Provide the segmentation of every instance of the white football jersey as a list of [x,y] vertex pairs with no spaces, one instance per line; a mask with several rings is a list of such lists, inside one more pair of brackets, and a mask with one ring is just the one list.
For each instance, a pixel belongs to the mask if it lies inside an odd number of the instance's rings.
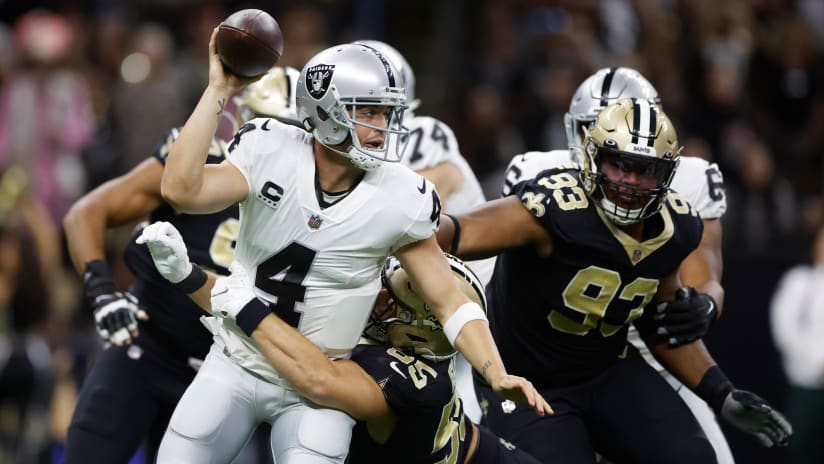
[[[486,201],[481,185],[466,159],[462,156],[454,133],[448,125],[434,118],[426,116],[415,116],[404,119],[404,125],[410,130],[410,135],[400,162],[413,170],[418,171],[432,167],[444,162],[450,162],[456,165],[462,174],[464,180],[462,186],[443,200],[445,205],[444,212],[452,214],[461,214],[471,210]],[[495,258],[466,262],[476,274],[484,285],[489,281],[494,270]]]
[[578,167],[578,164],[573,160],[569,150],[553,150],[547,152],[533,151],[514,156],[510,161],[505,172],[504,182],[502,186],[502,196],[506,196],[510,194],[514,186],[523,181],[528,181],[544,170],[565,167]]
[[465,158],[461,155],[457,139],[449,126],[435,118],[424,116],[415,116],[404,120],[404,125],[409,128],[410,134],[401,163],[409,166],[411,170],[418,171],[435,166],[443,162],[450,162],[456,165],[462,173],[464,179],[463,186],[449,196],[448,201],[444,200],[446,207],[444,211],[455,214],[460,214],[470,210],[486,201],[480,183]]
[[[671,185],[672,190],[679,193],[693,205],[704,220],[721,218],[726,210],[726,198],[722,175],[716,163],[710,163],[700,157],[682,156]],[[547,152],[530,152],[514,156],[507,167],[502,192],[505,197],[517,183],[531,179],[543,170],[571,165],[576,166],[569,150],[554,150]],[[650,353],[634,326],[630,326],[628,340],[637,347],[647,362],[659,371],[665,370]]]
[[[347,197],[322,210],[316,197],[313,137],[302,129],[282,124],[272,119],[256,119],[241,129],[230,144],[228,158],[245,176],[249,185],[249,195],[240,205],[240,228],[234,259],[243,266],[252,280],[258,298],[277,304],[276,314],[296,328],[330,357],[347,357],[361,334],[380,288],[380,270],[386,257],[400,247],[431,236],[436,229],[441,204],[432,184],[421,176],[398,164],[385,163],[373,171],[369,171]],[[232,320],[213,317],[207,324],[224,342],[231,355],[244,367],[272,382],[284,384],[276,371]]]
[[727,207],[723,176],[716,163],[711,163],[701,157],[687,156],[682,156],[678,167],[671,185],[671,189],[685,197],[701,215],[702,219],[717,219],[723,216]]

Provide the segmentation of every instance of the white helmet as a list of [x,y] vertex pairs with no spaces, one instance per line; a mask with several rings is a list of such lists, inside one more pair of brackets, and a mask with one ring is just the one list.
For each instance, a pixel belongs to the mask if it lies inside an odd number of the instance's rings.
[[[407,274],[395,257],[390,256],[385,262],[381,272],[382,284],[388,291],[392,299],[385,308],[376,306],[364,331],[364,337],[397,348],[409,348],[422,357],[435,361],[441,361],[453,357],[457,352],[448,340],[438,320],[414,289]],[[459,289],[470,299],[486,310],[486,302],[483,285],[480,280],[460,259],[444,253],[452,271]]]
[[[348,158],[360,169],[369,170],[377,168],[381,162],[398,162],[403,151],[400,140],[408,138],[408,131],[402,127],[403,112],[406,108],[406,98],[399,73],[386,57],[375,49],[367,46],[352,44],[345,44],[332,47],[317,54],[302,69],[297,85],[296,93],[298,117],[304,127],[311,132],[319,143]],[[391,109],[387,128],[380,127],[356,121],[354,116],[358,106],[385,106]],[[355,130],[356,124],[386,133],[381,148],[372,149],[362,146]],[[397,143],[396,150],[388,151],[391,142]],[[345,143],[351,144],[348,148],[340,149],[335,147]]]
[[234,98],[237,108],[237,118],[240,125],[260,116],[273,117],[285,123],[300,126],[295,103],[296,98],[295,93],[300,71],[291,67],[284,67],[274,66],[262,78],[246,87],[240,95]]
[[352,43],[369,46],[377,50],[382,54],[387,57],[399,72],[403,79],[403,87],[405,88],[409,109],[407,116],[419,106],[420,101],[415,98],[415,86],[416,82],[414,72],[410,65],[401,53],[396,49],[387,43],[375,40],[359,40]]
[[586,79],[577,89],[570,103],[569,111],[564,115],[564,120],[568,144],[574,160],[579,163],[583,162],[582,153],[584,138],[584,133],[583,129],[591,125],[600,111],[607,106],[623,98],[635,98],[653,101],[656,105],[660,104],[660,99],[656,90],[649,81],[636,70],[625,67],[601,68]]

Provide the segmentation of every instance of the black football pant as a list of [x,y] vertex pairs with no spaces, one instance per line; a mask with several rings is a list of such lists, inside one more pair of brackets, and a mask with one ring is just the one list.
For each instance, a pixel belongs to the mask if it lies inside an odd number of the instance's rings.
[[710,443],[689,409],[668,383],[640,357],[636,349],[629,347],[627,357],[616,362],[596,378],[576,385],[538,389],[556,413],[551,416],[539,417],[529,406],[520,404],[513,409],[511,404],[496,396],[488,386],[476,380],[476,388],[484,415],[483,421],[493,432],[534,456],[542,463],[595,464],[595,450],[616,464],[716,464],[716,458]]
[[468,464],[540,464],[540,461],[531,456],[521,449],[498,437],[485,426],[478,426],[478,447]]
[[143,329],[136,342],[129,346],[111,346],[100,353],[83,383],[68,433],[65,458],[65,464],[111,464],[126,463],[141,444],[146,443],[146,454],[149,462],[154,462],[156,452],[172,413],[179,399],[194,377],[195,372],[182,357],[168,353]]

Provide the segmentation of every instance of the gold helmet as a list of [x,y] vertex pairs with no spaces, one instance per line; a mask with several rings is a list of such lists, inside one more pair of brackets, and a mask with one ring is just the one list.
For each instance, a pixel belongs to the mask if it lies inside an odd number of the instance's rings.
[[[364,331],[364,336],[369,339],[398,348],[409,348],[422,357],[435,361],[441,361],[452,357],[457,353],[447,338],[440,323],[423,300],[416,294],[407,274],[397,259],[390,256],[385,262],[381,272],[381,280],[391,299],[386,306],[378,304],[370,317],[369,323]],[[445,254],[459,289],[470,299],[486,310],[486,302],[483,285],[478,277],[459,259],[449,254]]]
[[274,66],[263,77],[246,87],[242,93],[234,99],[237,106],[238,123],[242,125],[255,117],[273,117],[285,123],[300,126],[298,121],[295,100],[295,91],[300,72],[296,69],[289,67],[282,67]]
[[680,149],[675,129],[666,114],[652,101],[642,99],[626,98],[608,106],[600,112],[592,126],[585,130],[584,161],[582,180],[589,194],[613,222],[619,225],[628,225],[647,218],[658,212],[665,198],[679,162]]

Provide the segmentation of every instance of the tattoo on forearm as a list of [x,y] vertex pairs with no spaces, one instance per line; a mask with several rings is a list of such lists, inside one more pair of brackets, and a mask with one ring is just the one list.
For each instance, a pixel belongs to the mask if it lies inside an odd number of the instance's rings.
[[488,360],[484,363],[482,371],[482,374],[485,378],[488,369],[491,365],[491,362]]
[[216,115],[219,118],[223,111],[226,103],[226,99],[224,98],[218,100],[219,108],[219,110]]

